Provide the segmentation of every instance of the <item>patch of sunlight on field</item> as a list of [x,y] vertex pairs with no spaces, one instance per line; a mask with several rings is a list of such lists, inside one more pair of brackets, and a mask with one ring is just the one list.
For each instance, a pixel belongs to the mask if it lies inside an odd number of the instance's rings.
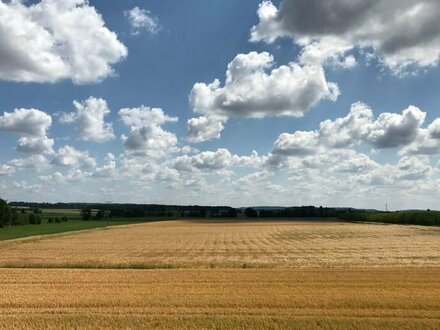
[[357,224],[334,222],[268,221],[222,221],[210,222],[181,220],[149,223],[114,227],[58,236],[34,238],[0,242],[0,267],[139,268],[283,268],[306,267],[420,266],[440,266],[440,228],[412,226],[369,224]]
[[182,329],[196,328],[213,329],[236,328],[269,329],[436,329],[440,328],[440,278],[437,268],[414,268],[361,268],[242,269],[220,269],[126,270],[44,269],[0,269],[0,328],[5,329],[88,329],[119,328],[142,329],[154,327],[165,329],[177,328]]

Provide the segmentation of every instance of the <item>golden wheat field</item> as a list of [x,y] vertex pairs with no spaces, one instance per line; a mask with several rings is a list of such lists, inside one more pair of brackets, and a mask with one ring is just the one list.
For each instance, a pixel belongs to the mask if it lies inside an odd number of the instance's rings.
[[171,329],[348,329],[440,329],[440,229],[428,227],[330,222],[272,221],[211,222],[182,220],[119,226],[70,233],[20,239],[0,242],[0,329],[143,329],[148,328]]
[[0,267],[11,267],[142,268],[214,268],[275,267],[279,268],[337,266],[440,266],[440,228],[428,227],[372,224],[356,224],[332,222],[241,222],[221,221],[215,222],[189,221],[164,221],[149,223],[105,228],[76,233],[0,242]]
[[369,328],[384,329],[438,329],[440,325],[440,279],[435,268],[368,268],[343,269],[335,268],[317,269],[200,269],[144,270],[38,269],[0,269],[0,327],[4,329],[20,328],[57,329],[84,329],[117,328],[143,329],[153,327],[166,329],[173,328],[185,329],[198,327],[212,329],[236,328],[259,329],[290,329],[294,328],[313,329],[362,329]]

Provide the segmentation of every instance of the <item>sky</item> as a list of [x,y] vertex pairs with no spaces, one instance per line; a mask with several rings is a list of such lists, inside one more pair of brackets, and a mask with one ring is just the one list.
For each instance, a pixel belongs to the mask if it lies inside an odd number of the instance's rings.
[[72,0],[0,1],[0,197],[12,201],[59,202],[103,202],[246,206],[261,205],[283,206],[304,205],[385,209],[386,202],[389,209],[436,209],[440,198],[440,72],[440,2],[432,0],[280,0],[276,1],[196,0],[148,0],[140,1]]

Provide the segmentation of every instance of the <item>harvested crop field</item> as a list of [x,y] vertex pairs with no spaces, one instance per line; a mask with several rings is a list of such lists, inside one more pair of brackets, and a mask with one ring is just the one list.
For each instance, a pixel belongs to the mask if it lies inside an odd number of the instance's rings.
[[222,221],[210,222],[182,220],[117,226],[70,233],[25,238],[0,242],[0,329],[190,329],[194,328],[213,329],[235,328],[256,329],[440,329],[440,228],[431,227],[325,222],[278,221]]
[[127,270],[55,269],[0,269],[0,328],[8,329],[19,328],[63,329],[82,328],[86,329],[109,328],[192,328],[196,327],[211,328],[342,328],[438,329],[440,325],[440,278],[435,268],[392,268],[323,269],[221,269]]
[[0,267],[117,268],[249,268],[341,267],[390,266],[398,267],[417,266],[440,266],[440,228],[430,227],[329,222],[271,221],[266,222],[230,221],[205,222],[200,221],[166,221],[104,228],[84,232],[54,236],[46,236],[0,242]]

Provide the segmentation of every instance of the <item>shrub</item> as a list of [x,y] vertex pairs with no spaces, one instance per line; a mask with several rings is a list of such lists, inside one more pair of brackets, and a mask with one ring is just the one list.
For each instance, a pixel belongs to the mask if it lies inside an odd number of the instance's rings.
[[68,222],[68,218],[65,216],[64,216],[60,219],[64,222]]
[[29,214],[29,223],[32,224],[41,224],[42,221],[40,216],[34,213],[30,213],[32,214]]

